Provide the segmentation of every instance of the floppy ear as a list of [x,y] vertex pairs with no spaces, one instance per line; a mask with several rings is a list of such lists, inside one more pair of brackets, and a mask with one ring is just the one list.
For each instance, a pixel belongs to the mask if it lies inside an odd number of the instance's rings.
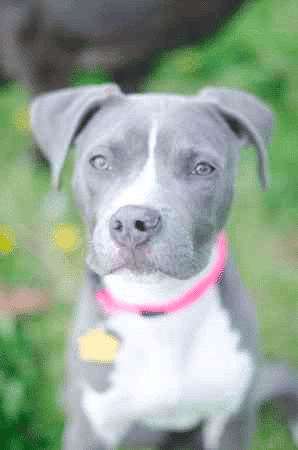
[[266,146],[270,143],[273,126],[273,114],[267,106],[255,96],[246,92],[234,89],[206,88],[199,92],[199,98],[201,102],[214,106],[225,120],[238,139],[241,147],[252,145],[256,147],[258,154],[258,173],[262,188],[266,190],[267,184],[267,157]]
[[31,108],[31,120],[33,133],[38,143],[49,162],[52,170],[52,182],[54,187],[58,189],[60,174],[66,158],[68,149],[73,142],[75,138],[91,118],[109,98],[122,95],[120,88],[115,84],[111,83],[109,84],[97,85],[63,89],[44,94],[33,100]]

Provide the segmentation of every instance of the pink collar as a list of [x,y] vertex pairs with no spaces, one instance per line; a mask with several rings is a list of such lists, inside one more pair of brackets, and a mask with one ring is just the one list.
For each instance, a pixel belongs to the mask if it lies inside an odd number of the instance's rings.
[[108,313],[115,313],[120,311],[143,315],[150,314],[174,313],[191,305],[200,299],[209,288],[213,286],[219,281],[224,268],[227,254],[226,243],[227,238],[224,232],[222,230],[217,239],[217,252],[215,260],[208,274],[201,279],[191,288],[187,292],[172,298],[168,303],[161,305],[134,305],[119,301],[113,298],[107,289],[101,289],[96,292],[96,298]]

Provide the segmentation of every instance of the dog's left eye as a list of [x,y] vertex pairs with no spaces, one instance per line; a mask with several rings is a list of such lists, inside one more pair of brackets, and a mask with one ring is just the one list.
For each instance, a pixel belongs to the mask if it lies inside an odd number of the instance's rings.
[[204,176],[211,174],[215,169],[215,167],[214,167],[208,163],[204,162],[199,162],[195,167],[192,172],[192,174]]
[[97,155],[90,158],[89,163],[96,169],[105,170],[109,170],[110,168],[107,158],[103,155]]

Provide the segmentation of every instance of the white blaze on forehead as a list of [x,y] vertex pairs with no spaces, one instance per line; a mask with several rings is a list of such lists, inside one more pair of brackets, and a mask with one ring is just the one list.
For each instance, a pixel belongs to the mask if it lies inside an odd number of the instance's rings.
[[147,164],[147,166],[154,162],[154,154],[157,141],[157,132],[158,128],[157,124],[157,120],[154,120],[149,135],[149,140],[148,144],[149,156]]
[[157,141],[158,127],[157,120],[153,120],[148,139],[148,157],[145,165],[141,173],[136,178],[132,184],[123,190],[111,205],[112,213],[116,212],[120,207],[128,205],[150,205],[154,206],[158,191],[158,183],[156,171],[155,156],[155,152]]

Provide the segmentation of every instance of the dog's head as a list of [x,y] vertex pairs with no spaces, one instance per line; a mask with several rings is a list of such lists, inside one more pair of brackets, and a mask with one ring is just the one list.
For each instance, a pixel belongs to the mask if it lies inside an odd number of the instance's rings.
[[115,84],[66,89],[43,95],[34,100],[32,108],[32,127],[38,143],[51,164],[54,184],[58,186],[59,178],[69,147],[74,143],[78,152],[74,178],[74,188],[90,229],[91,244],[88,260],[94,270],[100,274],[105,275],[125,269],[135,273],[162,273],[180,279],[190,278],[201,271],[208,262],[215,238],[225,225],[232,199],[237,164],[241,147],[253,145],[257,148],[259,176],[262,186],[266,187],[266,147],[272,131],[272,112],[254,96],[238,90],[213,88],[203,89],[198,96],[184,96],[148,94],[124,95]]

